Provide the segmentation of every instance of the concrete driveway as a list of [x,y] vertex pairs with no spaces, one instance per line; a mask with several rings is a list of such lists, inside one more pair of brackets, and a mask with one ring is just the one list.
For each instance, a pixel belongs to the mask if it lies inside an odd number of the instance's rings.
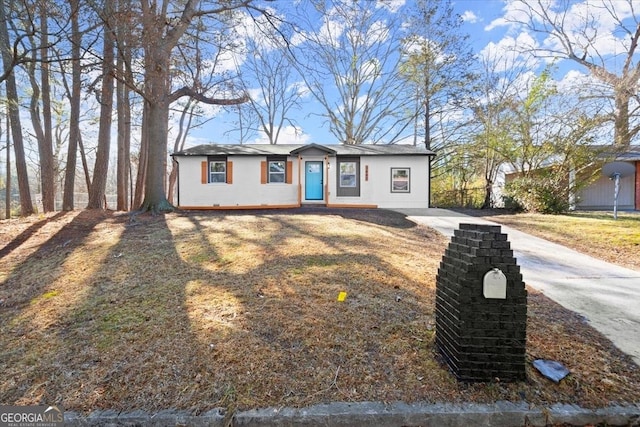
[[[640,365],[640,272],[617,266],[580,253],[560,245],[527,234],[506,226],[502,226],[502,232],[507,234],[525,282],[567,308],[584,316],[594,328],[609,338],[619,349],[633,357],[636,364]],[[443,209],[401,209],[397,211],[406,215],[409,220],[433,228],[447,236],[451,236],[460,223],[478,223],[500,225],[493,222]]]

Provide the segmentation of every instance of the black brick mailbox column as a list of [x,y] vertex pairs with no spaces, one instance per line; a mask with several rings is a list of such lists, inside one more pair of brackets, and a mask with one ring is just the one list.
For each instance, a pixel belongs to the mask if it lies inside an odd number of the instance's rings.
[[[525,351],[526,337],[527,295],[521,274],[506,234],[502,234],[500,226],[469,224],[460,224],[460,229],[456,230],[443,257],[437,274],[436,295],[436,345],[457,378],[466,381],[490,381],[498,378],[502,382],[525,380]],[[506,298],[490,293],[488,299],[484,283],[485,274],[499,274],[494,268],[500,269],[506,278]]]

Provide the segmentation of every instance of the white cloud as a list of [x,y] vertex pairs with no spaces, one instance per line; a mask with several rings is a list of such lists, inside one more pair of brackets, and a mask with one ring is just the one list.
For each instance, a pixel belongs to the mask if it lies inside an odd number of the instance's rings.
[[[589,46],[587,54],[596,57],[618,54],[626,50],[624,45],[628,43],[628,37],[619,27],[619,22],[627,20],[631,31],[635,30],[634,14],[630,2],[614,0],[592,0],[574,1],[566,3],[555,0],[544,0],[540,3],[526,0],[507,0],[502,10],[502,16],[493,20],[490,24],[485,27],[486,32],[501,27],[509,27],[510,33],[526,26],[532,26],[545,31],[539,33],[539,46],[557,52],[566,52],[564,37],[560,37],[554,32],[545,35],[547,30],[551,31],[551,26],[543,21],[543,16],[561,28],[574,47],[579,50],[581,46]],[[621,39],[615,35],[621,33]],[[578,56],[584,52],[577,51]]]
[[472,24],[481,21],[481,18],[479,17],[472,11],[467,10],[463,13],[462,13],[461,17],[465,23],[469,23]]
[[569,70],[562,78],[562,79],[557,82],[556,87],[560,93],[574,93],[578,90],[582,89],[591,85],[595,83],[592,77],[577,70]]
[[519,53],[524,50],[538,46],[536,40],[527,33],[520,33],[517,37],[507,36],[496,43],[492,41],[479,52],[480,57],[483,58],[483,62],[492,64],[495,72],[503,72],[516,67],[525,67],[533,69],[540,65],[540,61],[527,54]]
[[503,16],[495,19],[485,26],[485,31],[490,31],[496,28],[505,26],[510,27],[514,25],[513,22],[525,22],[529,19],[526,10],[528,6],[517,0],[507,0],[503,9]]
[[[629,41],[626,35],[621,38],[616,37],[615,33],[619,32],[618,21],[633,17],[633,12],[630,8],[629,3],[622,1],[606,2],[599,1],[585,1],[573,4],[566,14],[558,12],[551,12],[549,16],[561,23],[565,33],[575,46],[589,46],[588,54],[597,56],[614,55],[626,50],[623,46]],[[562,41],[556,36],[551,35],[544,40],[544,46],[557,51],[566,51]],[[615,14],[606,8],[612,8]]]
[[340,46],[340,39],[345,29],[345,25],[342,23],[335,20],[331,20],[328,16],[324,21],[322,26],[317,33],[315,37],[320,44],[325,45],[331,46],[336,48]]
[[[281,129],[278,139],[278,144],[307,144],[310,140],[310,135],[305,133],[302,129],[289,125],[288,125]],[[261,131],[259,136],[251,143],[260,144],[269,144],[269,141],[266,135]]]

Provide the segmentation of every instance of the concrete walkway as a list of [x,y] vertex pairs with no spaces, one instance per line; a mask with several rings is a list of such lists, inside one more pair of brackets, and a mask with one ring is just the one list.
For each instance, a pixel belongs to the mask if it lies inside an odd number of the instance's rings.
[[[640,272],[617,266],[580,253],[560,245],[527,234],[506,226],[502,226],[502,232],[507,234],[525,282],[567,308],[584,316],[594,328],[609,338],[619,349],[628,354],[640,365]],[[493,222],[443,209],[402,209],[397,211],[406,215],[409,220],[433,228],[447,236],[451,236],[460,223],[477,223],[499,225]]]

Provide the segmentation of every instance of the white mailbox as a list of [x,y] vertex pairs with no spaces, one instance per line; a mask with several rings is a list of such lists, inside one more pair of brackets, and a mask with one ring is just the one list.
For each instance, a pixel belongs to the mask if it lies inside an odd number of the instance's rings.
[[507,279],[503,272],[497,268],[493,268],[484,275],[483,282],[483,294],[485,298],[490,299],[506,299]]

